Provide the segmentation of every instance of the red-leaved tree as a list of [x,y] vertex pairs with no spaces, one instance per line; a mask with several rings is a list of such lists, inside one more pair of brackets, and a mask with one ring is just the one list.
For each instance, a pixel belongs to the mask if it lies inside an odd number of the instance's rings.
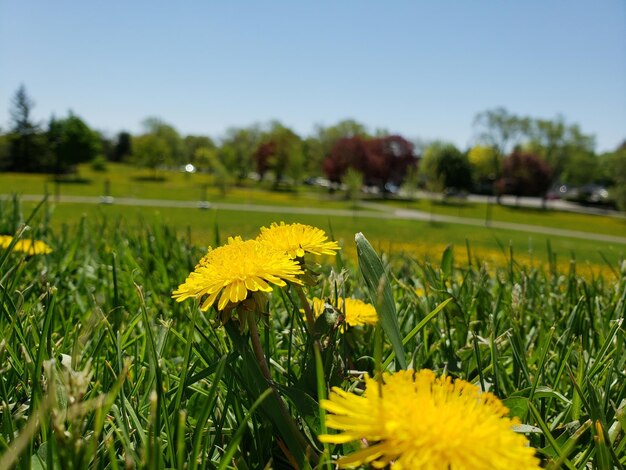
[[413,144],[397,134],[380,138],[368,139],[358,136],[340,139],[331,149],[329,154],[325,160],[323,169],[328,178],[334,182],[340,182],[348,169],[353,168],[363,174],[365,184],[379,186],[383,191],[387,184],[391,183],[398,186],[402,183],[409,167],[416,164],[417,159],[413,151]]
[[533,154],[520,151],[515,151],[503,161],[502,170],[502,178],[497,181],[496,187],[499,194],[510,194],[518,196],[544,197],[552,182],[552,170],[549,164],[544,160]]

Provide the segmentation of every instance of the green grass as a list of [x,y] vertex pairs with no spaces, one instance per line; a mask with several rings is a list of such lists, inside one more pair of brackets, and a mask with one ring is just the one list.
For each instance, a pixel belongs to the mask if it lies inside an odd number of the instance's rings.
[[[626,330],[621,322],[626,312],[626,271],[584,279],[572,270],[562,275],[516,262],[516,251],[509,263],[493,271],[442,251],[431,252],[431,261],[386,253],[382,266],[370,252],[362,250],[365,279],[350,258],[324,259],[317,282],[306,286],[307,295],[333,299],[335,291],[364,299],[381,291],[386,295],[378,305],[385,332],[383,345],[376,349],[381,330],[372,327],[350,328],[344,334],[322,320],[309,332],[294,287],[274,290],[268,306],[269,315],[262,318],[242,309],[223,327],[216,311],[200,312],[192,300],[176,303],[170,293],[183,281],[203,254],[202,245],[216,233],[249,235],[271,215],[203,212],[195,209],[144,213],[141,225],[122,208],[59,205],[50,219],[34,216],[26,236],[45,240],[55,250],[45,257],[0,251],[0,467],[85,469],[290,468],[293,461],[303,468],[328,468],[326,461],[358,447],[360,443],[322,446],[316,438],[324,429],[317,400],[333,385],[352,390],[363,386],[359,377],[348,371],[398,370],[403,355],[416,368],[426,368],[474,383],[497,394],[530,431],[526,436],[545,466],[553,469],[620,468],[626,465],[626,349]],[[331,221],[334,234],[342,237],[347,250],[353,249],[354,231],[363,231],[375,247],[386,245],[390,232],[410,241],[441,239],[444,228],[412,223],[382,223],[349,218]],[[260,328],[260,349],[269,359],[274,394],[257,360],[250,325]],[[16,207],[4,204],[0,217],[1,229],[14,233],[23,221]],[[185,227],[201,219],[203,225],[189,237]],[[325,218],[298,218],[303,221],[329,227]],[[376,275],[388,271],[390,281],[381,285]],[[288,413],[278,411],[284,399]]]
[[[270,185],[247,182],[245,187],[232,187],[224,197],[212,184],[211,176],[203,174],[189,174],[173,171],[159,171],[164,181],[152,181],[145,179],[153,174],[146,170],[123,164],[109,164],[107,173],[95,172],[87,164],[80,167],[79,174],[87,183],[62,183],[59,187],[60,195],[100,197],[105,193],[105,181],[109,180],[110,196],[119,197],[197,201],[205,197],[210,201],[215,202],[338,209],[352,209],[351,202],[344,200],[341,194],[331,195],[319,188],[300,187],[298,191],[269,191]],[[626,236],[626,218],[621,218],[556,211],[490,205],[491,220],[526,224],[604,234]],[[436,214],[473,218],[485,220],[488,205],[461,201],[446,203],[426,200],[408,201],[387,200],[377,202],[394,207],[410,208]],[[5,193],[32,194],[56,194],[56,188],[50,177],[43,175],[0,173],[0,185]]]
[[[601,215],[593,215],[553,210],[548,210],[489,204],[490,220],[559,228],[564,229],[621,236],[626,237],[626,217],[613,217]],[[458,200],[451,202],[424,200],[410,201],[390,201],[379,201],[394,207],[408,208],[430,213],[484,220],[487,218],[487,204]]]
[[[202,246],[214,245],[216,241],[216,226],[222,243],[229,236],[241,235],[245,237],[253,237],[260,226],[267,226],[274,221],[300,222],[320,227],[332,232],[334,237],[351,247],[355,233],[361,231],[375,242],[377,248],[389,251],[401,251],[409,255],[427,255],[434,250],[435,257],[448,244],[453,244],[464,256],[468,242],[477,255],[493,253],[490,257],[506,262],[512,249],[517,256],[528,261],[549,262],[548,244],[557,261],[568,265],[570,259],[575,259],[580,264],[590,263],[594,265],[615,268],[626,253],[626,245],[603,243],[573,238],[560,237],[489,228],[396,219],[388,220],[366,217],[347,217],[242,211],[189,209],[185,208],[139,208],[111,205],[67,204],[51,204],[51,225],[57,229],[65,224],[74,225],[84,218],[91,220],[106,218],[111,224],[122,217],[129,227],[140,228],[143,224],[164,223],[190,235],[192,243]],[[26,211],[35,204],[24,204]]]
[[[198,201],[206,197],[209,201],[246,204],[287,205],[339,208],[349,208],[349,202],[331,197],[327,194],[304,187],[297,191],[268,191],[269,184],[258,184],[248,181],[244,187],[231,187],[224,196],[214,185],[210,175],[197,173],[191,174],[174,171],[161,171],[157,174],[164,180],[151,181],[152,173],[146,170],[123,164],[109,163],[107,172],[95,172],[87,165],[80,166],[78,182],[63,182],[58,185],[59,194],[63,196],[84,196],[99,197],[105,194],[105,182],[108,181],[109,195],[114,197]],[[57,195],[57,185],[50,176],[38,174],[0,173],[0,185],[5,193],[30,194],[48,194],[52,196]]]

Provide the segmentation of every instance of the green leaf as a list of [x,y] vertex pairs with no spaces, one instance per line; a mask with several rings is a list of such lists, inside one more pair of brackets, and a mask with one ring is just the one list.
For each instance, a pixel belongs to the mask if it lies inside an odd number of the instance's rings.
[[453,245],[448,245],[444,250],[442,257],[441,264],[441,270],[446,278],[450,278],[452,276],[453,262]]
[[401,368],[406,369],[407,365],[398,322],[394,299],[388,277],[385,272],[381,261],[372,246],[362,233],[358,232],[355,236],[360,270],[366,282],[371,300],[375,306],[378,313],[381,325],[386,335],[388,336]]
[[510,397],[503,400],[503,404],[509,409],[509,415],[512,416],[518,417],[521,421],[525,420],[528,413],[528,399],[523,397]]

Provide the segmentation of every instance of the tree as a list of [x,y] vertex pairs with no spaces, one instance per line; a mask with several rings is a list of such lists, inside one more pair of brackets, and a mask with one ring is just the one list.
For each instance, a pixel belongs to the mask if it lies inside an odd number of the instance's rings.
[[560,115],[554,120],[538,119],[532,120],[529,129],[529,140],[526,147],[530,152],[538,155],[548,162],[552,169],[554,178],[563,179],[566,173],[577,173],[576,164],[571,161],[574,156],[579,161],[586,158],[589,164],[588,158],[594,155],[595,140],[594,136],[584,134],[577,124],[568,125]]
[[527,135],[530,124],[530,118],[520,117],[510,113],[503,107],[499,107],[493,109],[484,111],[476,115],[473,126],[477,129],[479,141],[494,148],[499,156],[505,155],[517,144],[523,136]]
[[116,142],[114,148],[112,161],[119,162],[123,162],[127,160],[132,154],[132,138],[130,133],[123,131],[117,134]]
[[132,144],[133,148],[133,160],[135,164],[152,170],[154,180],[158,175],[158,168],[168,162],[172,160],[171,153],[171,147],[166,140],[162,137],[150,133],[139,136],[134,139]]
[[155,117],[150,117],[144,120],[142,124],[145,130],[145,134],[149,134],[157,138],[169,148],[165,155],[166,160],[161,163],[167,166],[179,166],[189,162],[185,161],[186,155],[185,155],[183,142],[177,130],[172,126]]
[[188,135],[183,138],[184,157],[185,161],[193,164],[197,166],[196,157],[198,150],[201,149],[214,150],[216,146],[212,139],[207,136],[197,135]]
[[398,187],[402,185],[408,170],[414,167],[417,162],[413,144],[399,135],[386,135],[386,136],[370,139],[367,143],[370,153],[369,168],[365,178],[371,183],[377,184],[384,193],[389,191],[391,185]]
[[324,172],[331,181],[340,182],[349,168],[359,171],[363,176],[365,184],[378,186],[384,192],[388,190],[391,184],[399,187],[402,183],[409,168],[416,164],[416,157],[413,152],[413,144],[402,137],[397,135],[370,139],[358,136],[343,138],[336,142],[324,163]]
[[365,139],[359,136],[341,138],[334,144],[329,154],[324,161],[323,169],[329,180],[337,183],[341,182],[344,175],[349,168],[356,170],[365,175],[368,165],[369,154]]
[[28,172],[41,171],[45,171],[45,143],[40,128],[39,124],[33,121],[31,114],[34,103],[27,93],[25,87],[22,83],[13,97],[10,115],[12,125],[10,135],[10,162],[9,169],[15,171],[23,171]]
[[54,172],[59,175],[75,169],[76,165],[90,161],[98,155],[101,151],[101,143],[98,133],[90,129],[84,121],[77,116],[70,112],[67,118],[58,120],[53,117],[50,121],[47,135],[50,148],[54,157]]
[[327,158],[335,144],[341,139],[355,137],[359,137],[368,138],[368,133],[366,128],[363,124],[351,119],[345,119],[332,126],[325,127],[321,125],[316,125],[314,137],[309,138],[305,140],[304,145],[305,165],[307,174],[313,176],[322,174],[325,159]]
[[219,149],[218,154],[220,160],[225,166],[230,174],[236,178],[237,184],[241,184],[253,170],[253,165],[252,156],[261,141],[261,132],[257,124],[246,128],[232,128],[228,129]]
[[607,167],[611,176],[612,187],[610,189],[610,194],[612,198],[616,203],[618,208],[623,211],[626,211],[626,139],[623,144],[616,149],[613,153],[606,157]]
[[468,160],[470,164],[472,172],[472,178],[474,182],[474,188],[478,193],[485,194],[493,193],[493,185],[497,177],[501,164],[501,159],[494,147],[480,145],[476,145],[469,150],[468,155]]
[[200,167],[205,169],[212,175],[213,183],[219,190],[222,196],[225,196],[230,187],[232,178],[224,164],[219,160],[216,149],[210,149],[206,147],[199,147],[196,151],[193,161]]
[[253,157],[257,165],[257,172],[262,179],[267,171],[270,170],[274,173],[274,187],[278,186],[283,180],[285,176],[289,176],[296,185],[302,177],[304,168],[304,158],[302,142],[299,136],[290,129],[277,122],[272,122],[269,130],[265,133],[262,141],[259,145],[254,153]]
[[0,134],[0,171],[6,170],[10,168],[11,164],[10,158],[11,156],[10,149],[11,151],[11,142],[10,135],[6,134]]
[[435,142],[428,147],[425,151],[420,166],[421,173],[426,177],[428,186],[431,190],[439,192],[447,188],[452,188],[460,190],[470,190],[472,185],[471,172],[471,167],[467,156],[459,150],[452,144],[441,142]]
[[344,183],[346,187],[346,198],[352,202],[353,209],[357,207],[359,199],[363,185],[363,175],[359,171],[352,168],[349,168],[344,176]]
[[499,194],[510,194],[518,196],[544,197],[550,187],[552,180],[552,169],[546,161],[535,155],[522,151],[515,151],[503,161],[502,172],[503,177],[497,182],[496,186]]

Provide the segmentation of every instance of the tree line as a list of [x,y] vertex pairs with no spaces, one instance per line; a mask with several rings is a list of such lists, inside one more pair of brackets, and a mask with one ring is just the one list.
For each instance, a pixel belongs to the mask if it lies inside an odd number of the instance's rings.
[[22,84],[13,96],[9,130],[0,133],[0,171],[53,173],[58,176],[71,174],[80,163],[91,162],[95,168],[104,168],[107,162],[125,162],[147,168],[155,178],[161,168],[175,168],[190,164],[199,170],[212,173],[217,185],[240,184],[252,174],[262,181],[271,179],[273,186],[294,185],[315,177],[324,177],[336,187],[364,184],[390,193],[403,185],[409,189],[423,187],[435,191],[471,191],[486,194],[512,194],[520,196],[545,196],[551,188],[596,184],[609,188],[613,199],[626,209],[626,141],[614,151],[601,154],[595,153],[595,138],[561,117],[550,120],[516,115],[501,107],[478,113],[473,124],[476,134],[475,145],[465,150],[443,141],[415,142],[383,130],[369,131],[366,126],[354,120],[344,120],[332,126],[316,126],[311,136],[301,136],[278,121],[228,129],[219,140],[205,135],[182,135],[170,124],[154,117],[145,119],[138,135],[122,132],[112,137],[91,128],[72,111],[65,117],[52,116],[45,125],[33,118],[34,103]]

